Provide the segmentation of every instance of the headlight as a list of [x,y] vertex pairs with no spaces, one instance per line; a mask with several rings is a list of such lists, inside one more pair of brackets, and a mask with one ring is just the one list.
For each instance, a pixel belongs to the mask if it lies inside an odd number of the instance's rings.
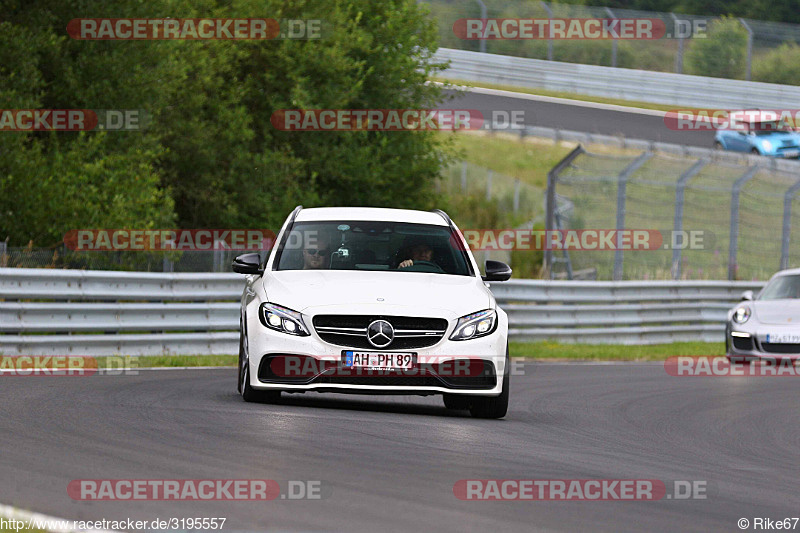
[[772,144],[770,141],[764,140],[766,141],[763,141],[762,145],[765,150],[770,151],[772,150]]
[[750,308],[747,306],[741,306],[734,311],[733,316],[734,321],[740,324],[745,323],[749,318],[751,314]]
[[260,317],[263,325],[273,330],[293,335],[302,336],[309,336],[308,330],[303,321],[300,313],[285,307],[271,303],[263,303],[260,309]]
[[487,309],[459,318],[455,328],[449,340],[466,340],[481,337],[490,334],[495,330],[497,321],[497,315],[495,310]]

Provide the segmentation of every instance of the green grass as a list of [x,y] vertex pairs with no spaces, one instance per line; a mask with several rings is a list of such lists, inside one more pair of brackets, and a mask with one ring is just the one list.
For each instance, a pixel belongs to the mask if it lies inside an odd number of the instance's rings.
[[[521,357],[533,359],[566,360],[663,360],[667,357],[679,355],[724,355],[724,343],[691,342],[649,345],[611,345],[565,344],[547,341],[530,343],[510,342],[510,353],[512,357]],[[99,368],[114,368],[179,367],[235,367],[238,363],[238,355],[165,355],[163,356],[113,356],[96,358]]]
[[453,136],[458,158],[519,180],[523,182],[542,189],[546,188],[547,173],[572,150],[571,146],[536,143],[514,138],[509,135],[481,135],[458,133]]
[[132,368],[159,367],[184,367],[219,366],[221,367],[238,365],[238,355],[165,355],[163,356],[141,356],[97,357],[99,368],[119,368],[123,365]]
[[515,357],[522,357],[532,359],[567,360],[618,361],[661,361],[670,356],[717,356],[725,354],[724,343],[684,342],[665,344],[643,345],[601,345],[579,344],[564,344],[555,342],[543,341],[545,342],[524,343],[510,342],[510,356]]
[[[621,361],[634,360],[663,360],[670,356],[685,355],[724,355],[724,343],[686,342],[649,345],[616,345],[564,344],[556,342],[545,341],[528,343],[510,342],[510,353],[512,357],[523,357],[532,359],[599,360],[617,360]],[[184,355],[182,356],[153,356],[131,357],[138,367],[154,367],[237,366],[237,355],[211,355],[194,356]],[[104,358],[98,358],[102,367]]]
[[[681,108],[681,106],[627,100],[619,98],[610,98],[569,92],[567,91],[556,91],[537,88],[521,87],[517,86],[460,80],[437,77],[433,77],[432,81],[455,84],[470,87],[476,87],[509,91],[533,95],[569,99],[590,102],[663,111],[667,111]],[[684,106],[688,109],[692,106]]]

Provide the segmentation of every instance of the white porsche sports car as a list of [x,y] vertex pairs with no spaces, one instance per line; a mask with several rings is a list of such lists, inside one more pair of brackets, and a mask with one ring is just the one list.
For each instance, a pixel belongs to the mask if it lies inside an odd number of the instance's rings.
[[487,260],[483,277],[458,228],[445,213],[381,208],[295,208],[277,236],[276,246],[263,259],[256,253],[236,257],[232,270],[249,276],[242,296],[238,387],[245,401],[276,402],[281,394],[311,391],[377,394],[443,395],[446,408],[469,410],[474,417],[499,418],[506,415],[509,397],[507,314],[499,308],[486,282],[509,280],[512,270],[504,263]]
[[726,329],[726,348],[727,356],[730,360],[744,361],[757,358],[772,359],[800,359],[800,268],[777,272],[755,297],[752,291],[745,291],[742,296],[742,301],[729,311]]

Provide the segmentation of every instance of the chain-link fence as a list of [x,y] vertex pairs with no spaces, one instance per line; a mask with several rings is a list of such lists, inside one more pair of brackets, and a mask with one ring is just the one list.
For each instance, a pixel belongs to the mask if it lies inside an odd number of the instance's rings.
[[529,223],[535,221],[544,221],[543,204],[544,191],[539,188],[524,183],[520,180],[462,160],[444,170],[443,176],[437,186],[439,192],[451,195],[471,196],[485,198],[486,201],[494,204],[499,212],[511,214],[515,220],[521,223]]
[[615,242],[614,250],[554,249],[545,253],[546,268],[554,275],[565,270],[594,269],[598,279],[731,279],[764,280],[778,270],[800,265],[800,175],[766,168],[754,162],[748,165],[709,159],[694,159],[647,152],[632,156],[605,155],[586,152],[580,147],[565,160],[564,165],[551,172],[548,187],[553,209],[548,209],[548,228],[570,230],[650,230],[648,248],[634,250],[632,246]]
[[[564,62],[733,78],[780,83],[793,83],[785,80],[776,81],[773,77],[780,76],[772,66],[779,65],[788,52],[780,46],[800,43],[800,25],[739,18],[729,19],[693,15],[577,5],[525,0],[424,0],[438,24],[441,47]],[[518,39],[466,40],[455,34],[454,25],[461,19],[477,19],[482,18],[547,19],[658,19],[664,37],[655,39]],[[720,50],[730,50],[731,56],[722,61],[693,61],[693,56],[703,55],[700,42],[713,37],[718,28],[722,46],[705,52],[719,59]],[[714,63],[720,63],[718,71],[712,71]],[[726,23],[726,29],[714,27]]]

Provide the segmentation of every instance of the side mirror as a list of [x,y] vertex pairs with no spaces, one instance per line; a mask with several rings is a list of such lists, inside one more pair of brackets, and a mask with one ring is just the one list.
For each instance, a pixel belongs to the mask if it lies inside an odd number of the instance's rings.
[[506,281],[511,278],[512,270],[508,265],[500,261],[486,260],[485,265],[485,275],[482,277],[483,281]]
[[752,290],[747,290],[742,293],[741,298],[742,301],[752,301],[754,296],[754,294]]
[[232,268],[234,272],[242,274],[261,274],[262,272],[260,268],[260,257],[258,253],[247,253],[239,256],[235,258],[232,264]]

